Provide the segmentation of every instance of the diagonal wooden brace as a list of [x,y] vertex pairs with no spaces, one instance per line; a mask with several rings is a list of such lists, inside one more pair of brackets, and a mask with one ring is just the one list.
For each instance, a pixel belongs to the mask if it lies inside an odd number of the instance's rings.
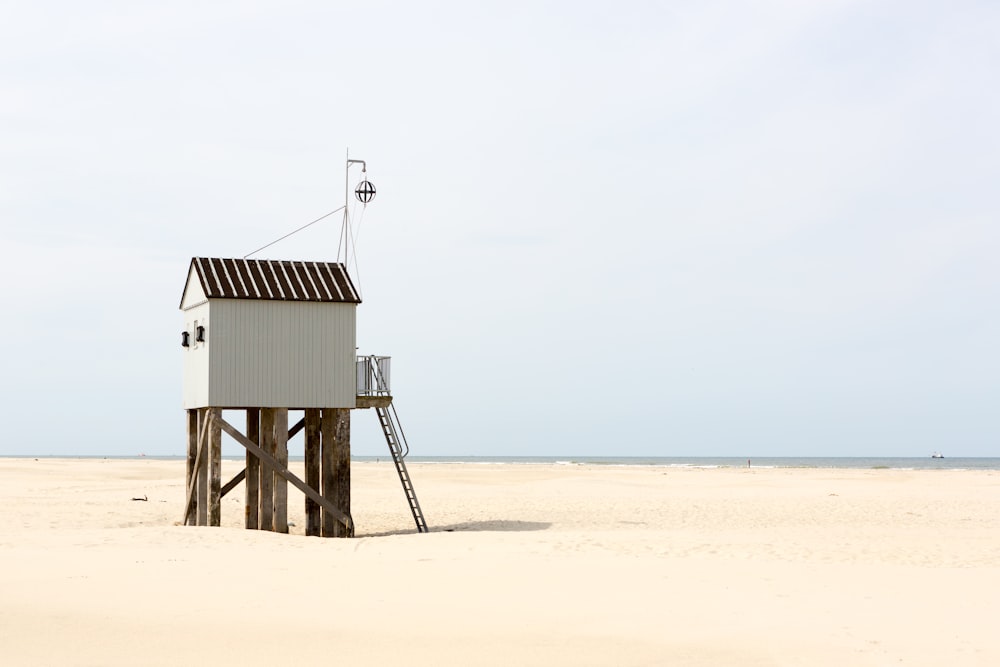
[[318,504],[326,511],[332,515],[347,528],[349,534],[353,536],[354,526],[351,517],[338,509],[328,500],[324,498],[317,492],[293,474],[273,457],[247,438],[224,419],[220,417],[221,428],[234,439],[245,447],[259,459],[263,464],[268,466],[273,472],[293,485]]
[[[221,488],[220,497],[223,497],[243,482],[246,476],[246,467],[238,473],[228,482]],[[288,431],[287,439],[290,440],[304,428],[305,420],[303,417],[293,426]]]

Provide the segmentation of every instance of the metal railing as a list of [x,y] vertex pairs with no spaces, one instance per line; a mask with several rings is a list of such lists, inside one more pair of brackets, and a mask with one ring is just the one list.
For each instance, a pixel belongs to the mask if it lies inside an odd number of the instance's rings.
[[386,396],[391,395],[390,384],[390,367],[391,357],[385,356],[368,355],[356,357],[357,396]]

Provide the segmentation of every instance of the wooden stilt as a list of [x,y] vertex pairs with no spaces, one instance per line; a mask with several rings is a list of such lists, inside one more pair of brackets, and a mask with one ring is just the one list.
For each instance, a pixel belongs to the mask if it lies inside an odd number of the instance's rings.
[[[198,441],[198,415],[196,409],[186,410],[187,444],[186,479],[185,490],[191,489],[196,479],[196,468]],[[195,506],[190,502],[190,495],[185,506],[184,525],[194,525],[196,520]]]
[[[259,515],[260,467],[259,459],[248,449],[246,453],[245,502],[245,528],[250,529],[257,529],[259,525],[258,519]],[[247,408],[247,438],[256,444],[260,445],[260,408]]]
[[221,526],[221,408],[211,408],[211,417],[209,421],[209,433],[208,437],[209,453],[209,526]]
[[[334,446],[337,417],[335,409],[325,407],[322,411],[321,424],[321,494],[324,499],[335,506],[334,494],[335,478],[335,467]],[[323,511],[321,521],[321,536],[330,537],[334,536],[337,522],[331,514]]]
[[185,525],[198,525],[197,501],[196,495],[199,488],[204,488],[199,479],[199,474],[203,467],[202,460],[206,453],[207,447],[205,440],[209,429],[201,427],[200,411],[195,410],[194,418],[197,425],[196,429],[197,433],[197,443],[196,447],[197,451],[193,466],[192,478],[190,484],[187,489],[185,504],[184,517],[192,517],[192,523]]
[[[247,438],[222,419],[222,408],[189,409],[187,416],[186,500],[184,511],[184,524],[221,526],[221,498],[246,479],[246,526],[288,533],[287,496],[288,484],[292,484],[306,495],[306,534],[342,537],[354,536],[354,528],[350,513],[350,410],[345,408],[311,409],[292,428],[288,429],[288,410],[284,408],[253,408],[247,410]],[[247,466],[223,487],[221,483],[221,434],[224,430],[248,449]],[[288,471],[288,439],[300,430],[305,431],[306,483]]]
[[[260,502],[259,525],[262,530],[273,530],[273,502],[274,474],[272,470],[265,467],[260,470]],[[260,417],[261,441],[260,446],[263,451],[273,457],[275,452],[274,435],[275,409],[269,408],[262,408]]]
[[[350,460],[350,417],[351,411],[347,409],[336,409],[337,419],[334,444],[334,489],[333,504],[344,513],[350,517],[351,493]],[[353,537],[353,529],[346,526],[338,521],[334,531],[334,537]]]
[[[305,443],[304,447],[305,469],[305,483],[317,491],[321,489],[321,439],[320,422],[321,414],[319,409],[306,409],[304,418],[305,424]],[[319,504],[306,495],[305,504],[305,532],[307,536],[318,536],[321,532],[321,514]]]
[[[322,474],[322,495],[342,513],[350,517],[350,410],[339,408],[324,408],[321,422]],[[349,537],[353,532],[342,523],[324,512],[321,531],[323,536],[338,537]]]
[[[287,514],[287,496],[288,490],[287,481],[282,477],[276,475],[273,479],[273,531],[281,533],[288,533]],[[284,408],[279,408],[274,411],[275,415],[274,424],[274,456],[282,467],[287,469],[288,461],[288,449],[287,445],[288,427],[288,410]]]
[[199,527],[208,525],[208,498],[209,494],[208,465],[208,425],[210,412],[208,408],[198,408],[198,415],[199,441],[197,460],[196,523]]

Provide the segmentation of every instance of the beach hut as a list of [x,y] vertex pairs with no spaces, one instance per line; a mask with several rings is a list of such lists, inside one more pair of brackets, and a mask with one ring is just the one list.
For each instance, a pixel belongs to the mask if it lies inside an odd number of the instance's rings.
[[[234,259],[196,257],[191,260],[180,304],[184,319],[180,342],[183,352],[183,404],[187,417],[187,495],[183,518],[186,525],[221,525],[221,497],[245,481],[246,528],[287,532],[287,484],[292,484],[306,495],[306,535],[351,536],[354,528],[350,513],[350,410],[361,408],[375,408],[419,532],[427,529],[403,460],[405,444],[391,398],[388,357],[356,357],[356,307],[362,302],[343,263]],[[221,438],[224,431],[247,449],[245,469],[226,485],[221,484]],[[305,480],[299,479],[288,470],[288,440],[303,430],[305,439]],[[242,433],[223,418],[223,410],[246,412],[246,433]],[[289,427],[289,411],[303,411],[302,419]]]

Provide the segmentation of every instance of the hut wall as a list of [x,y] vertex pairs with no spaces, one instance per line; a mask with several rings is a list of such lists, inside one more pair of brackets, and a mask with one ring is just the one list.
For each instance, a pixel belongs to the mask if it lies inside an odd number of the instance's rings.
[[207,405],[221,407],[354,408],[356,399],[355,358],[356,345],[355,332],[356,304],[220,299],[210,301],[211,313],[211,328],[207,335],[209,348],[207,372],[200,381],[206,383]]
[[[208,390],[209,364],[209,346],[212,339],[209,318],[210,304],[203,300],[200,304],[184,311],[184,330],[190,333],[189,348],[183,348],[183,408],[188,409],[210,407]],[[204,326],[206,330],[206,342],[196,342],[196,326]]]

